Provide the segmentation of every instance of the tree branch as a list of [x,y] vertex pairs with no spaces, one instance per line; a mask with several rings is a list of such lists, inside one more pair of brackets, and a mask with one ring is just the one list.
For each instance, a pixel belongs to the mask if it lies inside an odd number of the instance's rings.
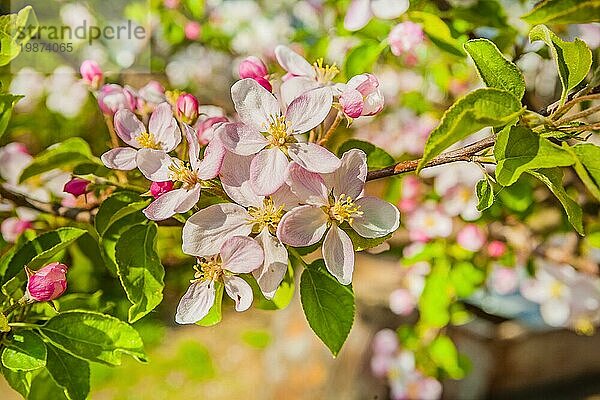
[[[444,153],[428,162],[425,167],[431,167],[459,161],[474,161],[477,154],[484,150],[493,146],[496,140],[495,136],[489,136],[463,148]],[[420,161],[420,159],[403,161],[389,167],[374,171],[369,172],[367,176],[367,181],[373,180],[396,175],[408,172],[415,171]]]

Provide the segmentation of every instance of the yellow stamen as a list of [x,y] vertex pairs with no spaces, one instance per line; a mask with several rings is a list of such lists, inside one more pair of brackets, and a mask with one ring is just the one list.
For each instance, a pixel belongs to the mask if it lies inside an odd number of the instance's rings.
[[158,150],[162,150],[162,146],[156,140],[153,134],[152,134],[148,132],[144,132],[136,138],[137,142],[139,143],[141,147],[146,148]]
[[318,82],[324,84],[332,82],[336,75],[340,72],[335,63],[331,65],[323,65],[323,58],[318,58],[314,64],[313,62],[313,67],[316,73],[316,78]]
[[177,163],[175,162],[169,166],[170,176],[171,180],[183,183],[182,187],[189,189],[196,185],[197,183],[201,183],[201,181],[195,172],[194,172],[188,168],[181,162]]
[[292,136],[288,134],[288,129],[287,122],[285,116],[271,116],[271,121],[267,129],[267,133],[272,146],[277,147],[283,147],[289,142],[291,142]]
[[588,336],[592,336],[595,332],[595,328],[591,321],[587,318],[582,317],[578,319],[577,319],[574,324],[574,328],[577,333],[580,334]]
[[276,207],[272,199],[270,198],[265,198],[262,207],[249,207],[248,212],[250,216],[247,223],[253,226],[253,232],[258,233],[262,231],[266,226],[273,234],[277,231],[277,226],[284,213],[283,206]]
[[353,201],[351,197],[344,194],[341,194],[337,200],[329,208],[329,217],[331,221],[335,221],[341,224],[346,221],[352,223],[354,218],[364,215],[360,209],[360,205],[356,205]]
[[227,273],[222,267],[222,262],[219,255],[213,257],[207,258],[198,258],[198,265],[194,266],[195,271],[194,278],[191,282],[204,281],[209,280],[213,281],[222,280],[222,277]]
[[556,298],[560,297],[561,296],[563,292],[564,286],[561,282],[557,281],[556,281],[551,284],[550,289],[550,293],[551,297]]

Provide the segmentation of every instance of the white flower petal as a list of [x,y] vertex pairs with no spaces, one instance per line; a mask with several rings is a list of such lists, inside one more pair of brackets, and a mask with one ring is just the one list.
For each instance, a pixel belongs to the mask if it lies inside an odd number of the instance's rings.
[[208,313],[215,301],[215,289],[213,281],[200,281],[192,283],[181,299],[177,307],[177,311],[175,317],[175,321],[179,324],[193,324],[203,319]]
[[267,129],[271,117],[281,115],[281,110],[278,101],[273,95],[253,79],[247,78],[239,81],[234,84],[231,89],[232,98],[235,108],[238,113],[240,118],[245,124],[250,126],[259,132]]
[[333,172],[340,167],[341,163],[340,159],[324,147],[314,143],[294,143],[289,146],[288,151],[289,157],[304,168],[312,172],[325,173],[329,173]]
[[323,87],[308,91],[299,96],[290,103],[286,111],[286,121],[289,123],[290,134],[300,134],[311,130],[325,120],[331,109],[333,98],[331,88]]
[[136,138],[146,131],[146,130],[142,122],[138,119],[134,113],[127,109],[119,109],[114,117],[114,126],[117,134],[124,142],[133,147],[140,148]]
[[346,30],[353,31],[357,31],[363,28],[369,22],[372,17],[372,13],[370,5],[370,0],[352,0],[352,2],[348,8],[344,21],[344,26]]
[[323,257],[328,270],[342,285],[347,285],[351,283],[354,266],[354,251],[352,242],[349,236],[341,229],[334,224],[330,228],[325,237],[322,248]]
[[200,179],[205,180],[213,179],[219,174],[226,151],[221,142],[215,138],[206,146],[203,158],[197,165],[196,171]]
[[251,227],[247,222],[249,216],[246,210],[242,207],[236,204],[230,203],[222,203],[209,206],[199,211],[190,217],[186,222],[183,229],[183,252],[190,255],[197,256],[211,256],[218,253],[223,243],[230,237],[238,235],[243,236],[248,236],[251,232]]
[[372,196],[366,196],[355,201],[356,206],[360,206],[360,211],[364,214],[353,219],[350,223],[351,227],[361,236],[367,238],[376,238],[385,236],[390,233],[394,232],[398,227],[400,214],[398,210],[395,206],[388,202]]
[[177,213],[184,213],[188,211],[194,207],[198,202],[200,197],[201,191],[201,184],[197,184],[191,189],[186,191],[185,196],[182,196],[179,205],[177,205],[174,211]]
[[298,76],[302,76],[312,78],[316,78],[316,73],[313,67],[306,59],[287,47],[282,45],[280,45],[275,48],[275,55],[282,68],[293,75]]
[[281,98],[286,108],[291,102],[302,94],[308,91],[316,88],[320,86],[318,82],[315,79],[302,76],[297,76],[289,79],[283,82],[280,87]]
[[169,168],[173,163],[172,159],[165,151],[146,148],[143,148],[137,151],[136,162],[139,169],[146,178],[154,182],[162,182],[170,180],[170,172]]
[[262,265],[264,258],[264,254],[260,245],[253,239],[246,236],[233,236],[226,240],[220,248],[220,254],[223,268],[234,273],[250,273]]
[[262,292],[267,299],[272,299],[283,279],[287,271],[288,265],[288,253],[284,245],[276,238],[269,233],[268,228],[264,228],[260,234],[256,237],[256,241],[260,244],[264,252],[264,262],[262,267],[253,271],[253,275],[257,282]]
[[247,310],[251,306],[253,299],[253,295],[251,286],[243,279],[237,276],[231,276],[229,277],[224,277],[224,283],[226,292],[229,297],[233,299],[236,305],[235,306],[236,311],[241,312]]
[[319,207],[308,205],[296,207],[284,215],[279,223],[277,231],[277,236],[281,242],[296,247],[302,247],[309,246],[318,242],[323,236],[327,228],[328,217]]
[[250,174],[250,179],[254,192],[259,195],[266,196],[271,194],[278,190],[284,183],[287,169],[289,162],[285,154],[279,148],[265,149],[258,153],[253,159],[251,163]]
[[150,220],[159,221],[169,218],[177,213],[177,209],[180,205],[187,197],[188,191],[182,188],[180,188],[165,193],[156,199],[147,207],[143,211],[144,215]]
[[221,182],[224,190],[230,198],[239,204],[245,207],[254,206],[262,206],[264,197],[254,193],[250,180],[250,165],[254,156],[241,156],[227,151],[220,172]]
[[188,146],[188,154],[192,170],[196,170],[200,162],[200,144],[198,140],[196,129],[192,127],[187,124],[183,123],[185,134],[186,139]]
[[156,107],[151,116],[149,122],[149,131],[155,138],[157,142],[161,143],[165,151],[170,152],[181,142],[181,132],[173,115],[171,106],[167,102],[163,102]]
[[264,148],[269,142],[260,132],[253,127],[242,123],[224,123],[215,131],[215,135],[218,136],[221,142],[226,149],[236,154],[243,155],[254,155]]
[[560,326],[564,326],[568,320],[570,313],[570,308],[568,302],[560,299],[553,299],[541,304],[540,311],[542,316],[544,320],[548,325],[557,327]]
[[405,13],[408,9],[410,5],[409,0],[371,0],[371,9],[373,13],[377,18],[384,19],[394,19],[400,16]]
[[102,154],[101,159],[105,166],[112,169],[123,170],[131,170],[137,167],[136,160],[137,150],[133,148],[123,147],[117,147],[106,152]]
[[362,150],[352,149],[343,154],[340,167],[334,172],[330,174],[322,175],[328,188],[333,189],[336,198],[343,194],[355,199],[362,193],[368,172],[367,168],[366,155]]
[[295,162],[291,162],[288,168],[287,175],[287,183],[293,193],[297,196],[301,203],[314,205],[317,206],[324,206],[329,204],[328,197],[328,191],[322,177],[316,173],[308,171]]

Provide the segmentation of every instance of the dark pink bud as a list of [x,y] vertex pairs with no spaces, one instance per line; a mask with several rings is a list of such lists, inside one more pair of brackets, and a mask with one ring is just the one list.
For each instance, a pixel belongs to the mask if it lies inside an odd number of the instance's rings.
[[71,194],[76,197],[88,192],[88,186],[90,181],[80,178],[74,177],[64,185],[63,191]]
[[257,77],[253,79],[256,81],[263,87],[270,92],[272,91],[272,86],[268,80],[266,78],[262,77]]
[[494,240],[489,243],[487,247],[487,251],[490,256],[490,257],[497,258],[501,257],[505,254],[507,250],[507,246],[505,243],[498,240]]
[[98,96],[98,104],[104,114],[109,115],[113,115],[120,109],[126,108],[133,111],[135,109],[137,102],[135,94],[130,89],[124,88],[116,84],[109,84],[102,87]]
[[192,125],[197,120],[198,116],[198,111],[199,103],[196,97],[192,95],[187,93],[182,93],[178,98],[176,104],[176,113],[178,118],[185,123]]
[[33,274],[28,271],[29,277],[27,285],[26,296],[30,301],[36,301],[40,302],[49,301],[57,298],[63,294],[67,287],[66,272],[67,274],[67,266],[58,262],[54,262],[45,266]]
[[99,65],[95,61],[91,60],[85,60],[80,67],[80,72],[82,76],[83,81],[90,86],[95,89],[99,88],[103,81],[103,73]]
[[240,78],[242,79],[249,78],[254,79],[258,77],[264,78],[268,73],[267,67],[258,57],[251,56],[244,59],[240,64],[238,69]]
[[172,181],[165,181],[163,182],[152,182],[151,186],[150,187],[150,192],[151,194],[155,199],[168,192],[172,190],[174,185]]
[[201,29],[201,25],[197,22],[193,21],[191,21],[185,24],[184,31],[185,37],[189,40],[196,40],[200,37]]

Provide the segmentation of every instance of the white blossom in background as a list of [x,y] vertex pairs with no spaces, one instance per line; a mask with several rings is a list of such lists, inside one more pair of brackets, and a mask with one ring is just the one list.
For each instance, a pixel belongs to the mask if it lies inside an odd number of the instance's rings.
[[85,103],[89,93],[87,87],[78,78],[77,72],[68,66],[58,66],[46,80],[46,86],[47,92],[46,105],[49,110],[60,114],[67,118],[73,118],[77,116]]
[[43,95],[45,90],[45,77],[34,69],[26,67],[19,70],[10,83],[9,92],[15,94],[19,94],[25,96],[16,103],[14,108],[18,112],[30,112],[35,109]]

